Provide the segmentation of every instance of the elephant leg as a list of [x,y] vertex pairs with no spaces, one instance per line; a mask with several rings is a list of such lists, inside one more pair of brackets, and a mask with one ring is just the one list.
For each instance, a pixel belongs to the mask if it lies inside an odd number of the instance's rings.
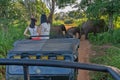
[[85,33],[85,39],[88,39],[88,33]]

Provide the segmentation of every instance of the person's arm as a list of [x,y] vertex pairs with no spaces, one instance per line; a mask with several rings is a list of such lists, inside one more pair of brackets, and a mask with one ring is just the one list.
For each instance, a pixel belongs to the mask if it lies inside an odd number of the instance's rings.
[[66,35],[66,32],[64,31],[62,31],[63,35]]
[[28,33],[28,27],[27,27],[24,32],[24,35],[28,37],[30,37],[30,35]]
[[41,26],[39,27],[37,27],[37,32],[39,36],[41,33]]

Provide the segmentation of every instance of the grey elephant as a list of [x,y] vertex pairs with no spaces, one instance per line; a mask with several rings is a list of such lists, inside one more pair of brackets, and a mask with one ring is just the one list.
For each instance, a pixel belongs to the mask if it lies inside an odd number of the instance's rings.
[[67,32],[66,31],[65,25],[63,24],[59,24],[61,25],[53,26],[51,27],[50,34],[50,38],[64,38]]
[[79,27],[72,27],[67,30],[67,35],[72,38],[75,38],[80,39],[81,35],[80,36],[80,31]]
[[106,30],[106,25],[104,20],[102,19],[99,20],[89,20],[83,23],[81,27],[81,35],[84,34],[85,34],[85,39],[88,39],[88,34],[90,33],[94,33],[95,36],[97,32],[98,33],[102,32]]

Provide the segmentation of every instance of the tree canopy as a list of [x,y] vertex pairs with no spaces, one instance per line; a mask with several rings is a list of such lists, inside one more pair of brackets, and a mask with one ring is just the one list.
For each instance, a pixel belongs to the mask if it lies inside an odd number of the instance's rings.
[[104,15],[108,16],[109,24],[109,28],[113,28],[113,20],[116,20],[117,17],[120,16],[120,1],[118,0],[82,0],[79,6],[79,8],[83,10],[84,12],[85,10],[85,12],[87,16],[87,17],[91,19],[91,18],[94,19],[92,18],[97,19]]

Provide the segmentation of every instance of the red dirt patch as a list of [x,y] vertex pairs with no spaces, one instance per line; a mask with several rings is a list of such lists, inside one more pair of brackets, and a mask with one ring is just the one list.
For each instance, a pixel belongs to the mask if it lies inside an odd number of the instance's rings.
[[65,26],[66,30],[72,27],[73,26],[67,26],[69,25]]

